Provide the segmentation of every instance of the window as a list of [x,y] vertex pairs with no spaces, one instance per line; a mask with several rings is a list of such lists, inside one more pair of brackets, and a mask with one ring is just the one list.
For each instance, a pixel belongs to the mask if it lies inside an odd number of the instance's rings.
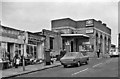
[[79,53],[75,52],[68,52],[70,53],[66,53],[65,57],[73,57],[77,55]]
[[55,38],[50,37],[50,49],[53,49],[53,39]]
[[34,57],[37,58],[37,50],[35,49],[37,49],[35,45],[34,48]]
[[63,49],[65,49],[65,40],[63,38],[62,41]]

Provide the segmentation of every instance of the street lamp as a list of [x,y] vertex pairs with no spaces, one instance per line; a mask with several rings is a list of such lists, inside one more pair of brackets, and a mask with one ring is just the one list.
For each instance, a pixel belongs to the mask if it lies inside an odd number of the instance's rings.
[[24,54],[26,51],[26,32],[24,32],[23,39],[24,43],[24,47],[23,56],[23,60],[22,58],[23,62],[23,71],[25,71],[25,62],[24,58],[25,60]]

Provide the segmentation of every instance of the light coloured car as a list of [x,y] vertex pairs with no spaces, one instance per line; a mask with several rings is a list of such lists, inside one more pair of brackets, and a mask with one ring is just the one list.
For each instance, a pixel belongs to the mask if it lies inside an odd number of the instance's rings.
[[69,52],[65,54],[60,60],[61,64],[65,67],[69,66],[70,65],[74,65],[81,66],[82,63],[84,63],[88,64],[89,56],[88,55],[84,55],[80,52]]
[[120,55],[120,51],[119,53],[118,49],[111,49],[109,53],[109,56],[112,57],[117,57],[115,56],[119,57]]

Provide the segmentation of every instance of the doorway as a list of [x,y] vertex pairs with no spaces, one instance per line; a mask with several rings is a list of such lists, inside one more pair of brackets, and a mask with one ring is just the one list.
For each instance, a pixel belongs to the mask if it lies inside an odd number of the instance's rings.
[[7,50],[8,54],[7,55],[9,60],[11,60],[13,56],[14,51],[13,53],[14,49],[14,43],[8,43],[7,46]]
[[71,41],[71,52],[73,52],[73,41]]

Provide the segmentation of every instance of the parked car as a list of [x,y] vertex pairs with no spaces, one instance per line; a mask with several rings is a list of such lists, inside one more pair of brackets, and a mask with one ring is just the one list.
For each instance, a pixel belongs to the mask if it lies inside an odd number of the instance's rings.
[[112,57],[119,57],[120,55],[120,51],[119,53],[118,49],[111,49],[109,53],[109,56]]
[[82,63],[84,63],[88,64],[89,56],[88,55],[84,55],[80,52],[69,52],[65,54],[60,60],[61,64],[65,67],[67,67],[69,65],[74,65],[81,66]]

